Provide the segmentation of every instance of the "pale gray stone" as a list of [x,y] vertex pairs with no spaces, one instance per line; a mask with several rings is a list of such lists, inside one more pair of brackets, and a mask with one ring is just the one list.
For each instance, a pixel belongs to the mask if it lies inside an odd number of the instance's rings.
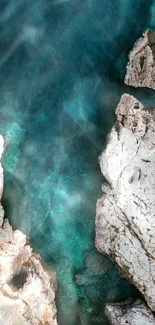
[[130,95],[124,94],[121,98],[120,102],[116,110],[117,117],[117,121],[107,138],[107,142],[99,159],[101,170],[107,181],[102,187],[103,195],[97,202],[96,223],[96,247],[102,253],[107,255],[123,270],[125,277],[129,279],[140,291],[144,296],[150,308],[155,312],[155,111],[149,111],[144,109],[143,105]]
[[147,307],[145,303],[138,299],[135,303],[132,299],[128,299],[125,303],[117,303],[107,304],[105,310],[106,315],[111,325],[155,325],[155,319],[153,314],[149,308]]
[[134,45],[133,50],[130,52],[129,57],[129,61],[127,65],[127,69],[125,79],[125,83],[128,85],[136,87],[146,87],[150,88],[155,89],[155,32],[154,32],[150,30],[146,30],[143,34],[141,38],[138,39]]

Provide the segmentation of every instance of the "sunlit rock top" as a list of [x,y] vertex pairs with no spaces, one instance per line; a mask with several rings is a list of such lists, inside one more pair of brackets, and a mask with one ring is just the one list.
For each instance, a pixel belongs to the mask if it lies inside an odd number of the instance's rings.
[[155,319],[153,314],[149,308],[147,307],[145,303],[138,299],[136,302],[133,302],[132,299],[128,299],[125,303],[117,303],[107,304],[106,307],[105,312],[109,321],[111,325],[127,325],[125,324],[132,325],[154,325],[155,323]]
[[103,197],[97,201],[96,224],[96,246],[99,251],[107,255],[118,264],[123,271],[125,277],[131,281],[140,291],[144,296],[151,309],[155,312],[155,111],[149,111],[144,109],[143,105],[130,95],[124,94],[121,98],[120,102],[116,110],[117,117],[117,121],[107,138],[107,142],[99,159],[101,170],[107,181],[103,185]]
[[125,83],[128,85],[136,87],[146,87],[150,88],[155,89],[155,32],[151,31],[152,30],[147,30],[138,41],[134,44],[134,49],[130,52],[129,57],[129,61],[127,66],[127,70],[125,78]]
[[[21,232],[19,230],[13,231],[7,219],[3,219],[4,214],[2,206],[0,206],[0,324],[11,325],[57,325],[55,301],[55,274],[44,266],[39,255],[34,254],[27,242],[26,236]],[[3,170],[0,164],[0,197],[1,199],[3,188]],[[0,135],[0,159],[3,151],[3,139]]]

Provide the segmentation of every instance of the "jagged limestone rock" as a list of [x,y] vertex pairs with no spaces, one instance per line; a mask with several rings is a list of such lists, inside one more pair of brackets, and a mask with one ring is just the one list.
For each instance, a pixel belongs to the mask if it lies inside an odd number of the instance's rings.
[[[12,228],[7,219],[4,219],[4,214],[2,206],[0,204],[0,325],[57,325],[55,301],[55,274],[43,264],[39,255],[34,254],[30,246],[29,246],[25,235],[20,230],[13,231]],[[3,170],[0,164],[0,199],[1,199],[3,188]],[[2,155],[4,142],[2,137],[0,135],[0,159]]]
[[134,44],[134,49],[130,52],[129,57],[129,61],[127,65],[127,70],[125,78],[125,83],[128,85],[136,87],[146,87],[150,88],[155,89],[155,32],[151,31],[152,30],[148,30],[143,33],[143,34],[141,38]]
[[126,302],[122,303],[117,303],[107,304],[105,310],[106,315],[111,325],[155,325],[155,319],[153,314],[149,308],[147,307],[145,303],[138,299],[135,303],[132,299],[128,299]]
[[103,195],[97,202],[96,223],[96,247],[100,252],[109,256],[112,260],[116,262],[120,269],[123,270],[124,276],[136,286],[144,296],[150,308],[155,312],[155,110],[149,111],[144,109],[143,105],[130,95],[124,94],[121,98],[120,102],[116,110],[117,117],[117,121],[107,138],[107,142],[99,159],[101,170],[107,181],[102,185]]

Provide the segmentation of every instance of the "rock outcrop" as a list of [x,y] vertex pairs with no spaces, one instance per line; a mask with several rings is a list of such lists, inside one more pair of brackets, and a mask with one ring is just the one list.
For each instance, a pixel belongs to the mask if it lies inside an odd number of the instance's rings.
[[101,253],[105,254],[115,261],[126,278],[132,282],[140,291],[144,296],[150,308],[155,312],[155,111],[149,111],[144,109],[143,105],[130,95],[124,94],[121,98],[120,102],[116,110],[117,121],[107,138],[107,142],[99,159],[101,170],[107,181],[102,185],[103,195],[97,202],[96,225],[96,247]]
[[155,89],[155,32],[151,31],[152,30],[147,30],[142,36],[135,44],[133,50],[130,52],[129,57],[129,61],[127,66],[127,70],[125,78],[125,83],[128,85],[136,87],[146,87],[150,88]]
[[149,308],[147,307],[145,303],[140,300],[135,301],[134,303],[132,299],[129,299],[124,303],[107,304],[106,307],[105,312],[108,319],[111,325],[155,325],[155,319],[153,314]]
[[[57,325],[55,301],[55,274],[44,266],[39,255],[33,253],[32,249],[28,244],[26,237],[20,230],[13,231],[7,219],[4,219],[4,212],[2,207],[0,204],[0,324],[11,325]],[[3,170],[0,164],[0,200],[2,196],[3,186]],[[3,151],[3,139],[0,135],[0,159]]]

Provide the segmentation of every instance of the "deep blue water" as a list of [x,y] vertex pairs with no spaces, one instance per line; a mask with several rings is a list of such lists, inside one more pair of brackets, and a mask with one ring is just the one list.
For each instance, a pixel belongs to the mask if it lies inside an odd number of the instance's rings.
[[4,135],[6,148],[3,158],[3,164],[5,171],[5,186],[3,200],[6,213],[14,228],[18,228],[24,231],[30,239],[33,246],[42,256],[48,264],[56,270],[58,287],[56,299],[57,303],[59,325],[104,325],[108,324],[104,314],[104,306],[106,302],[123,300],[131,296],[138,297],[138,292],[131,285],[121,278],[115,266],[105,257],[96,252],[94,246],[95,228],[94,224],[96,199],[101,196],[101,186],[103,179],[97,161],[107,134],[115,119],[114,112],[121,95],[125,91],[135,95],[149,107],[153,107],[155,99],[154,92],[150,90],[128,88],[123,83],[128,53],[134,42],[148,26],[155,29],[155,2],[150,0],[11,0],[1,0],[0,8],[0,132]]

